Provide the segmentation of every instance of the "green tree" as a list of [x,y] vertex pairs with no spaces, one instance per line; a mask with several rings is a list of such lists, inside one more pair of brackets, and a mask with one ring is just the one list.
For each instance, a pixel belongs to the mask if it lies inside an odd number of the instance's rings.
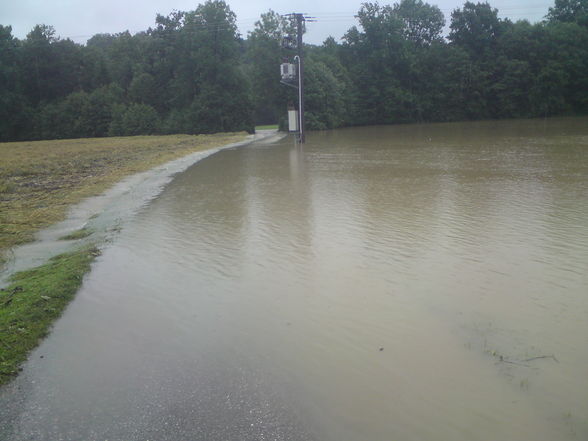
[[190,41],[191,55],[197,62],[194,67],[194,82],[192,103],[197,103],[198,110],[194,125],[198,132],[216,132],[238,130],[254,131],[250,99],[245,78],[239,67],[239,41],[236,24],[236,16],[223,0],[208,0],[205,4],[200,4],[196,10],[185,15],[184,26],[181,31]]
[[308,130],[322,130],[335,128],[341,126],[345,120],[346,116],[345,102],[344,98],[345,90],[345,85],[338,79],[324,62],[309,58],[306,64],[305,112],[306,126]]
[[33,116],[34,120],[33,131],[26,139],[60,139],[68,137],[68,127],[71,122],[68,117],[64,112],[64,107],[62,103],[46,103],[39,106]]
[[476,92],[476,72],[472,65],[469,55],[461,48],[437,42],[421,52],[414,65],[414,89],[417,93],[414,117],[416,121],[446,121],[472,119],[477,104],[475,100]]
[[102,35],[97,41],[92,43],[92,47],[96,47],[98,42],[101,42],[98,46],[103,45],[106,58],[106,63],[110,79],[126,91],[128,88],[134,76],[134,70],[140,56],[139,54],[138,39],[134,38],[128,31],[111,36]]
[[28,35],[22,46],[19,75],[21,76],[22,80],[24,94],[31,104],[36,105],[42,101],[51,98],[52,83],[55,79],[54,72],[54,62],[51,44],[56,41],[54,27],[43,25],[37,25]]
[[445,19],[443,14],[437,6],[432,6],[420,0],[401,0],[401,2],[394,5],[393,11],[400,19],[403,23],[403,34],[405,39],[413,42],[418,45],[428,45],[442,40],[442,31],[445,24]]
[[0,141],[6,141],[18,139],[23,136],[28,124],[27,110],[25,98],[21,92],[21,84],[19,80],[19,42],[12,35],[12,28],[9,26],[4,26],[0,25]]
[[109,129],[112,118],[112,114],[115,106],[123,101],[122,97],[123,93],[119,86],[112,84],[94,90],[89,95],[86,103],[81,111],[79,125],[84,136],[91,137],[101,137],[108,136]]
[[588,0],[555,0],[555,5],[549,8],[548,13],[546,16],[547,21],[552,22],[558,21],[561,22],[576,23],[583,26],[588,26]]
[[294,27],[290,21],[271,10],[261,15],[260,20],[255,23],[255,28],[248,37],[244,59],[245,69],[251,85],[251,93],[254,110],[254,117],[257,124],[272,124],[277,122],[280,116],[285,113],[287,100],[292,96],[292,91],[286,86],[280,84],[280,77],[279,66],[283,61],[292,58],[293,53],[283,47],[282,43],[285,37],[293,37],[295,33]]
[[405,24],[391,6],[383,7],[376,3],[364,3],[358,13],[358,17],[363,33],[354,27],[345,35],[342,53],[343,64],[350,66],[350,77],[355,85],[355,89],[352,94],[354,113],[351,118],[357,124],[382,124],[408,121],[414,109],[414,99],[412,77],[413,54],[411,50],[413,43],[406,40],[404,34]]
[[81,48],[79,71],[79,85],[84,91],[89,92],[109,84],[111,82],[108,70],[106,56],[103,50],[91,45]]
[[142,72],[134,75],[133,79],[130,83],[128,93],[130,100],[136,103],[140,103],[147,104],[152,106],[156,105],[158,101],[157,97],[159,92],[154,77],[148,73]]
[[588,28],[572,22],[554,22],[547,25],[545,29],[545,42],[542,55],[544,60],[537,75],[536,97],[542,97],[550,103],[547,107],[546,114],[558,114],[564,112],[584,113],[588,111]]
[[[263,14],[246,40],[242,40],[236,29],[236,17],[224,1],[210,0],[187,12],[178,11],[155,18],[155,28],[132,35],[128,32],[94,35],[85,46],[56,37],[53,27],[39,24],[21,41],[13,37],[10,26],[0,26],[0,140],[35,139],[153,133],[204,133],[253,129],[253,122],[277,122],[289,102],[296,102],[296,90],[280,85],[279,63],[293,58],[294,52],[281,43],[296,33],[292,22],[271,11]],[[345,125],[575,114],[588,113],[588,26],[586,22],[586,0],[556,0],[542,24],[498,19],[498,11],[486,3],[467,2],[452,13],[448,42],[440,36],[445,20],[439,9],[420,0],[402,0],[390,6],[364,2],[357,14],[359,24],[348,31],[340,45],[331,37],[320,46],[305,45],[307,128],[323,129]]]
[[125,136],[148,135],[156,133],[159,127],[159,118],[156,111],[152,107],[145,104],[138,104],[134,103],[126,107],[119,105],[114,107],[109,133],[112,136]]
[[450,32],[448,38],[450,42],[464,48],[472,55],[478,58],[482,56],[487,56],[492,49],[494,49],[497,40],[504,30],[506,22],[498,18],[498,10],[492,7],[487,3],[479,3],[475,4],[469,1],[464,4],[463,9],[457,9],[452,12],[451,17]]

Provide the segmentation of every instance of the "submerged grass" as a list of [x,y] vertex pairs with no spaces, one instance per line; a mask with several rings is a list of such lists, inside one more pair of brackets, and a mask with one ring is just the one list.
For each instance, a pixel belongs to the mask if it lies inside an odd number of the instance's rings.
[[36,231],[63,219],[69,207],[87,197],[99,194],[126,176],[143,171],[193,152],[212,148],[246,139],[246,132],[209,135],[181,135],[124,137],[0,143],[0,267],[2,263],[2,254],[9,248],[32,240]]
[[[0,143],[0,269],[7,250],[16,245],[32,240],[36,231],[65,218],[69,207],[87,197],[99,194],[126,176],[143,171],[194,152],[245,140],[247,133],[236,133],[192,136],[188,135],[150,136]],[[98,252],[96,248],[87,247],[54,257],[45,265],[13,275],[9,280],[9,285],[0,291],[0,385],[9,381],[18,373],[20,364],[26,360],[27,355],[49,331],[51,325],[61,314],[80,286],[84,275]],[[93,233],[90,229],[82,229],[63,237],[63,241],[80,239]]]
[[46,336],[54,320],[59,317],[82,283],[83,276],[90,268],[90,264],[99,253],[96,248],[84,248],[73,252],[60,255],[53,258],[45,265],[13,275],[8,286],[0,291],[0,385],[8,382],[18,373],[20,364],[25,361],[28,353],[37,346],[41,339]]
[[88,237],[89,236],[93,233],[93,231],[87,228],[83,228],[61,237],[60,236],[59,240],[76,240]]

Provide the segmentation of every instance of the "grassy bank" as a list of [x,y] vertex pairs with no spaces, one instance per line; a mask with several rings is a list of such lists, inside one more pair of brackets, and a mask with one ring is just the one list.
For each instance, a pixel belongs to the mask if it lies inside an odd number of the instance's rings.
[[3,251],[13,246],[32,240],[36,231],[63,219],[69,207],[86,197],[99,194],[126,176],[143,171],[193,152],[212,148],[246,139],[246,133],[235,134],[148,136],[0,143],[0,266]]
[[256,132],[258,130],[278,130],[278,128],[279,128],[277,124],[272,124],[268,125],[264,125],[256,126],[255,128]]
[[[70,206],[89,196],[99,194],[126,176],[143,171],[194,152],[245,140],[247,133],[190,136],[186,135],[131,137],[0,143],[0,268],[4,252],[11,247],[32,240],[36,231],[64,218]],[[27,355],[49,331],[51,325],[59,316],[80,287],[84,275],[98,252],[95,248],[84,248],[52,258],[46,265],[12,275],[7,287],[0,291],[0,384],[6,383],[18,373],[20,364],[26,360]],[[90,235],[91,231],[81,229],[61,239],[76,239]]]
[[11,278],[10,285],[0,291],[0,385],[10,381],[18,372],[20,364],[26,360],[27,355],[47,333],[54,320],[59,317],[82,283],[83,275],[88,271],[93,260],[99,252],[93,248],[86,248],[55,257],[43,266],[16,274]]

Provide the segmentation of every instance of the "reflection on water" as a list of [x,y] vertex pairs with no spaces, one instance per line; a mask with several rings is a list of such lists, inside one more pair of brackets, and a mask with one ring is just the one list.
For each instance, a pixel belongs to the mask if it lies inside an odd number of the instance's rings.
[[78,296],[50,336],[33,355],[21,377],[0,394],[0,434],[11,440],[149,440],[494,440],[571,440],[588,438],[588,348],[584,342],[588,333],[588,124],[586,119],[551,120],[373,127],[310,134],[303,148],[290,139],[219,153],[178,176],[101,257]]

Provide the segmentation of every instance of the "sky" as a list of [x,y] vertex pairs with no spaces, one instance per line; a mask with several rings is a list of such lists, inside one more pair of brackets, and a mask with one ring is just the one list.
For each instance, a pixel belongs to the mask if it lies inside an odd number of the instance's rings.
[[[98,33],[116,33],[128,30],[132,33],[143,31],[154,26],[156,14],[167,15],[174,10],[188,11],[194,10],[203,0],[15,0],[0,0],[0,24],[12,26],[12,35],[23,40],[36,24],[44,24],[54,26],[57,35],[63,39],[69,38],[78,43],[84,43],[92,36]],[[295,1],[275,0],[225,0],[236,14],[238,28],[243,37],[254,28],[254,24],[261,14],[271,9],[282,14],[294,12],[301,12],[317,18],[317,22],[307,24],[307,32],[304,38],[306,43],[321,44],[329,35],[338,40],[358,21],[354,18],[363,0],[299,0]],[[526,19],[533,23],[541,20],[546,14],[549,7],[553,5],[553,0],[489,0],[491,6],[497,8],[501,18],[507,17],[514,21],[522,19]],[[462,7],[465,0],[424,0],[429,4],[439,6],[449,23],[452,10]],[[400,0],[380,0],[380,4],[392,4]]]

